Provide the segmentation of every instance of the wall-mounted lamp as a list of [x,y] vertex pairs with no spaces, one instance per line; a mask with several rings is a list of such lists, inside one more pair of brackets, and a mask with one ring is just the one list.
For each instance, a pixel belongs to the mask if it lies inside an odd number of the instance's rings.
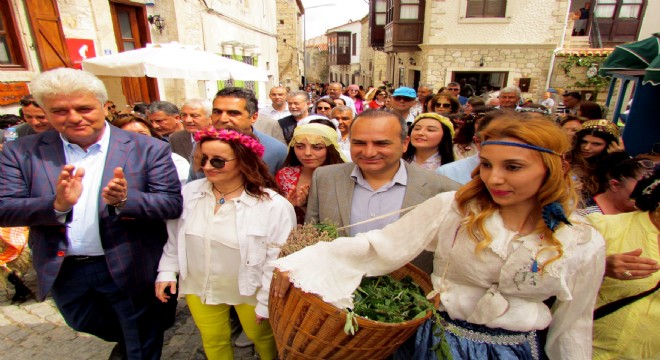
[[479,61],[479,66],[482,67],[484,66],[484,61],[485,61],[483,56],[482,55]]
[[410,65],[415,66],[416,64],[416,62],[415,62],[413,57],[410,57],[409,60]]
[[398,60],[399,65],[403,65],[403,61],[400,57]]
[[149,15],[148,18],[149,23],[155,27],[159,32],[161,35],[165,26],[165,20],[159,15]]

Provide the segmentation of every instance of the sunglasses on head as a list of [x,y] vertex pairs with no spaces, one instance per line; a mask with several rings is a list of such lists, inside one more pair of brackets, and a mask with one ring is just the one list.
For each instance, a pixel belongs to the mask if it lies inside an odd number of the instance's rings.
[[447,109],[451,108],[451,104],[449,103],[437,103],[436,102],[435,107],[441,107]]
[[31,105],[36,107],[40,107],[38,103],[37,102],[33,100],[29,100],[21,99],[19,102],[20,105],[23,106],[29,106]]
[[217,169],[221,169],[225,167],[226,162],[236,160],[234,159],[229,159],[213,158],[209,159],[207,156],[202,156],[200,163],[202,168],[206,165],[207,161],[211,164],[212,167]]
[[484,116],[486,114],[484,113],[472,113],[464,116],[464,119],[467,121],[475,120]]

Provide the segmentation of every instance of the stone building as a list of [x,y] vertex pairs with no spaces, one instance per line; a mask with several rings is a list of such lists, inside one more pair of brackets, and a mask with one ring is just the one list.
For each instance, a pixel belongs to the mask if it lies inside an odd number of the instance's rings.
[[327,30],[326,35],[328,39],[329,65],[329,82],[338,82],[342,83],[346,86],[357,83],[360,77],[361,71],[360,57],[361,53],[361,43],[362,38],[360,33],[362,29],[360,21],[351,21],[347,23]]
[[386,54],[381,50],[374,49],[370,45],[369,38],[370,34],[369,29],[369,17],[365,16],[361,21],[361,36],[360,77],[358,84],[364,86],[366,88],[371,85],[376,86],[374,87],[382,86],[387,79],[386,73],[387,63],[387,59]]
[[39,72],[62,66],[79,67],[83,57],[93,57],[143,47],[148,43],[163,43],[176,42],[221,55],[256,66],[269,73],[268,83],[233,81],[199,81],[168,79],[101,77],[108,89],[110,97],[118,106],[164,99],[179,104],[185,99],[193,97],[211,98],[219,88],[233,84],[253,88],[261,99],[267,98],[267,89],[279,82],[277,49],[276,0],[249,1],[245,0],[218,0],[204,1],[182,0],[155,1],[143,0],[127,1],[97,0],[10,0],[0,2],[3,25],[7,25],[3,34],[6,56],[0,55],[0,80],[3,84],[8,100],[0,103],[0,111],[4,113],[15,112],[18,100],[27,90],[26,84]]
[[302,17],[304,14],[304,8],[301,0],[277,0],[277,48],[278,56],[280,85],[293,89],[297,89],[302,86],[303,66],[303,58],[304,54],[303,43],[303,30]]
[[[561,77],[555,69],[561,61],[562,50],[571,47],[601,48],[634,39],[648,19],[643,19],[646,7],[657,6],[646,0],[624,0],[592,1],[598,10],[592,11],[590,16],[600,21],[600,33],[609,36],[598,46],[587,36],[574,39],[572,32],[574,15],[587,0],[558,0],[554,1],[538,0],[433,0],[370,0],[370,46],[384,49],[387,55],[387,78],[395,86],[409,86],[416,87],[421,83],[434,84],[435,91],[452,81],[470,84],[477,94],[490,86],[496,89],[509,85],[519,85],[523,90],[523,96],[538,100],[547,87],[553,87],[554,77]],[[632,26],[630,19],[633,13],[639,18]],[[616,33],[615,29],[624,29],[625,25],[627,30]],[[604,16],[611,13],[609,19]]]
[[321,35],[307,40],[305,50],[305,63],[304,74],[307,79],[307,83],[328,83],[329,78],[328,76],[329,72],[328,57],[328,44],[326,35]]

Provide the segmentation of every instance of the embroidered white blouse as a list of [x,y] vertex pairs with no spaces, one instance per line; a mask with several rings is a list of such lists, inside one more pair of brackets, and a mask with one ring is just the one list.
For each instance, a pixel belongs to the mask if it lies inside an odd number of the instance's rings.
[[[554,234],[562,243],[565,255],[547,266],[543,274],[534,271],[534,258],[542,265],[555,254],[550,250],[539,254],[541,239],[536,233],[521,237],[506,229],[498,212],[486,220],[486,227],[493,239],[489,247],[475,255],[475,244],[463,230],[457,231],[463,219],[455,204],[455,192],[446,192],[438,195],[423,203],[396,222],[382,229],[359,234],[353,238],[340,238],[330,243],[320,243],[274,262],[274,266],[284,271],[289,271],[292,282],[305,291],[319,294],[324,300],[341,308],[352,307],[351,293],[358,287],[362,277],[386,274],[404,265],[424,249],[435,252],[432,280],[435,289],[441,296],[441,308],[452,318],[514,331],[529,331],[550,326],[545,351],[551,359],[591,359],[592,312],[605,267],[605,245],[601,236],[579,216],[571,216],[572,227],[563,226]],[[542,301],[554,295],[558,298],[551,310]]]

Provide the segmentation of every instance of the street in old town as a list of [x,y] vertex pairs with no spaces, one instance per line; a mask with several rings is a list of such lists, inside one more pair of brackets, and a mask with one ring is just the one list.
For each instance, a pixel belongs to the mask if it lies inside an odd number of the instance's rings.
[[[47,298],[44,302],[37,302],[32,298],[22,304],[11,304],[12,292],[0,292],[0,359],[20,360],[24,359],[45,360],[62,360],[107,359],[115,344],[106,342],[94,336],[76,332],[66,325],[51,298]],[[166,332],[162,360],[199,360],[206,359],[201,343],[201,338],[183,298],[179,299],[176,323]],[[235,360],[258,359],[252,347],[241,348],[235,347]],[[26,284],[32,289],[36,289],[36,277],[33,270],[25,276]]]

